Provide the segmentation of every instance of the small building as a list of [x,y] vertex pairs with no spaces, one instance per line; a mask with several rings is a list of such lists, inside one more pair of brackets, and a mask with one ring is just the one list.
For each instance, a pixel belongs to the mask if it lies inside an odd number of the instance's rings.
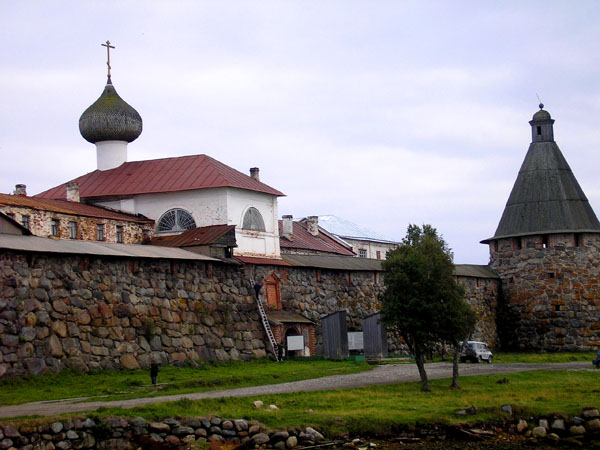
[[378,259],[380,260],[385,259],[388,251],[396,248],[399,242],[388,238],[374,231],[334,215],[323,215],[318,217],[318,224],[320,228],[325,230],[332,235],[351,247],[356,256],[361,258]]
[[154,221],[140,215],[128,214],[96,206],[79,203],[74,195],[71,201],[66,200],[42,199],[26,196],[26,185],[17,185],[16,195],[0,194],[0,211],[20,224],[35,236],[62,239],[67,239],[93,241],[101,241],[111,243],[139,244],[153,231]]

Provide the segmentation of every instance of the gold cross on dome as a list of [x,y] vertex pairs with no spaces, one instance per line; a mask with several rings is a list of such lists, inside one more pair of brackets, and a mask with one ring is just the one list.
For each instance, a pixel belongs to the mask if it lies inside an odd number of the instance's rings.
[[101,46],[105,46],[107,49],[107,60],[108,74],[108,78],[112,77],[111,76],[110,69],[111,71],[110,58],[110,51],[111,47],[112,49],[116,48],[112,45],[111,44],[109,40],[107,40],[105,44],[101,44]]

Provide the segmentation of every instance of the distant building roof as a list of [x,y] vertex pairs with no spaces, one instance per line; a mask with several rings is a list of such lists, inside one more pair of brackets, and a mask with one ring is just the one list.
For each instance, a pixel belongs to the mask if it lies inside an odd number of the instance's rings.
[[[137,194],[159,193],[223,187],[229,187],[260,192],[272,195],[283,196],[281,192],[206,155],[186,156],[151,160],[127,162],[116,168],[102,171],[96,170],[70,181],[79,183],[80,198],[125,197]],[[34,196],[39,198],[61,199],[66,198],[66,190],[65,183]]]
[[554,121],[546,111],[542,110],[536,113],[530,123],[533,130],[533,141],[530,145],[510,195],[494,236],[483,241],[485,243],[492,239],[538,234],[573,232],[600,232],[600,224],[585,195],[554,139],[552,125]]
[[334,215],[323,215],[319,217],[319,226],[320,226],[329,232],[342,238],[373,241],[395,244],[400,243],[384,236],[374,231],[356,224],[345,219],[343,219]]
[[154,221],[144,216],[124,213],[119,212],[98,206],[94,206],[83,203],[64,200],[59,200],[24,196],[26,195],[18,195],[0,194],[0,205],[8,206],[32,208],[38,210],[50,211],[65,214],[118,220],[134,222],[154,223]]
[[214,225],[212,226],[200,227],[186,230],[179,234],[166,236],[157,234],[152,237],[148,244],[169,247],[184,247],[199,246],[215,244],[219,244],[233,247],[236,246],[235,233],[235,225]]
[[350,247],[343,244],[331,236],[325,230],[320,230],[317,236],[312,235],[307,229],[305,224],[300,222],[293,222],[293,241],[282,236],[283,227],[283,223],[280,219],[279,224],[280,247],[288,249],[308,250],[312,251],[344,255],[353,256],[354,254]]

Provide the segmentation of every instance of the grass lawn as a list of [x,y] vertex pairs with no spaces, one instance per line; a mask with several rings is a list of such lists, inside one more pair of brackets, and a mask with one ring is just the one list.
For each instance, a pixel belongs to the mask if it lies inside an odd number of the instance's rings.
[[[582,406],[593,404],[600,407],[600,381],[598,371],[592,369],[581,371],[536,371],[505,375],[510,380],[508,384],[497,383],[504,375],[495,375],[463,377],[460,381],[462,389],[458,390],[449,389],[449,379],[431,381],[432,393],[420,393],[419,383],[407,383],[351,389],[239,398],[226,398],[210,400],[192,401],[188,399],[131,409],[100,409],[95,412],[100,415],[141,416],[151,420],[172,416],[205,416],[211,414],[233,419],[240,418],[253,419],[273,428],[312,425],[326,432],[329,436],[345,432],[370,435],[391,433],[399,425],[408,425],[416,423],[441,422],[447,423],[471,421],[478,422],[501,417],[500,406],[512,403],[518,416],[540,415],[560,412],[570,415],[579,413]],[[252,405],[252,401],[261,399],[267,405],[276,404],[280,411],[257,410]],[[455,410],[472,406],[479,407],[479,414],[472,416],[458,417]]]
[[164,366],[160,368],[158,383],[163,385],[156,393],[150,385],[149,370],[91,372],[87,374],[66,370],[58,374],[47,374],[35,377],[31,376],[0,379],[0,405],[9,405],[37,401],[85,397],[96,398],[102,396],[102,400],[124,399],[195,392],[288,382],[331,375],[354,373],[374,368],[363,362],[346,361],[338,362],[319,360],[300,360],[275,363],[269,360],[255,360],[248,362],[232,362],[212,365],[202,364],[198,367],[184,367]]
[[586,361],[590,362],[590,365],[596,354],[595,352],[574,352],[552,353],[534,353],[499,352],[495,352],[493,357],[494,363],[558,363],[563,362]]

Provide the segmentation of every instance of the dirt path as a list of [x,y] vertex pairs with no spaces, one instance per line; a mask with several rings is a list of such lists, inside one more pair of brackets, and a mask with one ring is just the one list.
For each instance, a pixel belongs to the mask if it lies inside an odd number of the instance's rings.
[[[78,399],[38,402],[0,407],[0,418],[6,418],[35,415],[49,416],[95,410],[100,407],[114,407],[131,408],[159,402],[174,401],[183,398],[194,400],[209,398],[256,396],[261,395],[307,391],[326,390],[388,384],[403,382],[420,381],[415,364],[380,365],[371,371],[345,375],[338,375],[300,381],[269,385],[195,393],[126,400],[85,402]],[[590,362],[573,362],[567,363],[532,364],[460,364],[461,376],[492,374],[504,374],[534,370],[589,370],[591,366]],[[448,363],[433,363],[425,365],[430,379],[450,378],[452,373],[452,365]]]

